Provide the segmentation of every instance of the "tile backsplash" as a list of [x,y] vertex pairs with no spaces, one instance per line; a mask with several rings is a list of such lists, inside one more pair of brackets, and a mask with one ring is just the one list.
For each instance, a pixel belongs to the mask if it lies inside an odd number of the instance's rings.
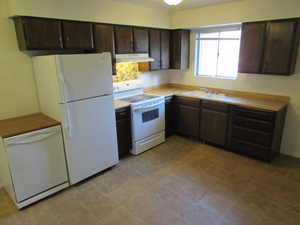
[[121,82],[130,80],[134,80],[138,79],[139,69],[138,63],[117,63],[116,66],[117,75],[113,76],[113,82]]

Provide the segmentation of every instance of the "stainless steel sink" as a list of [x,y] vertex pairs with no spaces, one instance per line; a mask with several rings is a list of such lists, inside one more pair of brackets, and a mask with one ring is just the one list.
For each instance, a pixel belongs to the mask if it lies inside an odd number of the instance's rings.
[[188,91],[180,92],[180,94],[189,96],[202,97],[221,98],[229,97],[228,96],[228,95],[221,93],[211,93],[204,91],[198,90],[194,90],[196,91]]
[[180,92],[180,94],[191,96],[201,97],[202,96],[208,95],[208,93],[204,91],[194,90],[196,91],[190,91]]

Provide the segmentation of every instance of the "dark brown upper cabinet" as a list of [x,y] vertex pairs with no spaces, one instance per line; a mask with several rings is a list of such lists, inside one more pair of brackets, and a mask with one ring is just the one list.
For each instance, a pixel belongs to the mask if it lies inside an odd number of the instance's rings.
[[241,43],[240,47],[239,68],[239,72],[244,73],[258,73],[260,72],[262,67],[263,53],[262,49],[264,48],[265,37],[266,23],[264,22],[260,22],[256,23],[247,23],[243,24],[242,28]]
[[106,52],[110,52],[114,58],[115,51],[114,42],[114,32],[113,25],[101,24],[94,24],[94,35],[95,51],[99,53]]
[[299,44],[300,30],[299,19],[286,19],[284,20],[280,20],[249,23],[244,23],[242,26],[242,32],[240,52],[239,73],[245,73],[269,74],[278,75],[290,75],[294,73],[298,49]]
[[150,63],[150,70],[152,71],[161,69],[161,41],[160,30],[156,29],[151,29],[149,30],[150,48],[150,57],[154,59],[155,61]]
[[94,24],[94,36],[95,52],[98,53],[106,52],[110,52],[112,57],[112,70],[113,74],[116,74],[115,59],[115,54],[114,33],[114,29],[113,25],[107,24]]
[[170,64],[171,62],[171,68],[174,69],[185,70],[189,68],[189,56],[190,36],[190,31],[188,30],[173,30],[171,33],[171,59]]
[[293,73],[295,68],[295,60],[297,55],[299,39],[299,35],[300,29],[298,29],[299,20],[288,20],[284,21],[276,21],[268,23],[267,30],[266,41],[264,62],[263,69],[263,73],[270,74],[276,74],[289,75]]
[[94,47],[93,32],[93,28],[91,23],[84,22],[70,21],[64,21],[62,22],[63,30],[64,48],[67,49],[79,49],[86,50],[93,49]]
[[61,23],[59,20],[38,18],[26,17],[17,17],[14,18],[17,36],[19,45],[19,49],[22,51],[29,50],[59,50],[63,48],[62,36]]
[[134,52],[137,53],[148,53],[149,51],[149,30],[145,28],[139,28],[135,27],[134,29],[133,27],[134,46]]
[[132,53],[134,52],[133,39],[133,31],[132,27],[128,26],[115,26],[115,40],[116,54],[125,54]]
[[161,69],[169,69],[170,67],[170,31],[168,30],[161,30]]

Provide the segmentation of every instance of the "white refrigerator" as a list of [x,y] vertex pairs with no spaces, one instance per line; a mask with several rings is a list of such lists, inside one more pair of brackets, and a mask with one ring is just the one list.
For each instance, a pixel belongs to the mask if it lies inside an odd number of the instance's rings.
[[97,173],[115,165],[119,162],[118,155],[115,112],[113,99],[112,66],[110,53],[103,53],[101,54],[89,54],[59,55],[43,56],[33,57],[33,62],[38,93],[41,112],[61,122],[63,126],[63,132],[70,184],[75,184]]

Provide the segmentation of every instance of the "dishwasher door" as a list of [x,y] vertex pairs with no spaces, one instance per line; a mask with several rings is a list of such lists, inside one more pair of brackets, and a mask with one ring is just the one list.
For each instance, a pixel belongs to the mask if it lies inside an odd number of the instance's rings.
[[59,185],[67,182],[68,180],[64,148],[61,130],[60,126],[53,127],[36,131],[4,139],[5,144],[8,157],[9,165],[17,202],[19,203],[41,193],[49,190]]

